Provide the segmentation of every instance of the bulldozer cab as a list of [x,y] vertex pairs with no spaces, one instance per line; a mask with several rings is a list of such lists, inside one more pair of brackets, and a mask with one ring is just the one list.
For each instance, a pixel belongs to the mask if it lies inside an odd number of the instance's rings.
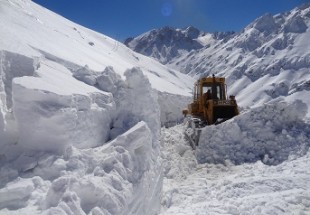
[[223,119],[225,120],[233,117],[239,113],[238,111],[237,104],[234,97],[232,97],[229,99],[227,98],[226,89],[225,78],[221,77],[215,77],[214,75],[211,77],[205,77],[200,79],[195,83],[194,90],[193,103],[189,104],[188,111],[189,114],[200,119],[208,124],[212,124],[216,123],[218,119]]
[[206,77],[199,80],[195,83],[194,92],[194,102],[199,103],[201,103],[201,105],[205,105],[208,100],[225,100],[227,99],[226,92],[225,78],[218,78],[213,76],[212,78],[210,77]]
[[218,99],[222,100],[226,99],[225,90],[223,88],[225,87],[218,83],[206,83],[202,86],[202,90],[203,96],[204,96],[208,99],[206,100],[213,99]]

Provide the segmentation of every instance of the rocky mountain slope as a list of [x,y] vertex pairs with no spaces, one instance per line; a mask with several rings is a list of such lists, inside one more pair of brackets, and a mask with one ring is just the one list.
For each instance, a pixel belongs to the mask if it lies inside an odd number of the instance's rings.
[[[310,45],[308,41],[310,37],[310,4],[304,4],[288,12],[275,15],[266,14],[253,21],[239,33],[231,34],[218,34],[200,33],[197,29],[193,37],[186,37],[186,30],[182,30],[167,28],[151,31],[141,35],[126,44],[132,49],[157,59],[170,67],[197,78],[197,77],[213,74],[226,77],[228,85],[228,90],[230,94],[235,94],[241,106],[259,106],[265,102],[273,100],[279,97],[285,97],[286,100],[293,100],[299,98],[310,104],[309,96],[310,84]],[[158,49],[160,38],[168,38],[163,46]],[[190,42],[180,45],[179,40],[186,38],[192,42]],[[145,48],[141,48],[140,44],[149,44]],[[174,34],[166,32],[175,32]],[[190,46],[187,44],[195,44]]]
[[135,51],[144,55],[152,57],[158,60],[164,64],[169,64],[175,60],[192,51],[197,50],[203,49],[206,44],[207,46],[210,40],[220,40],[228,38],[234,34],[234,32],[227,32],[207,33],[203,32],[192,26],[185,29],[176,29],[167,26],[159,29],[155,29],[141,35],[135,38],[129,38],[125,40],[125,45]]

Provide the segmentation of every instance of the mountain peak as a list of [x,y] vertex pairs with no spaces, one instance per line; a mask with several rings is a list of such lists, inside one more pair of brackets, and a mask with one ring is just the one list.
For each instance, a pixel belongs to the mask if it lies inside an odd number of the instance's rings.
[[197,39],[201,32],[200,30],[192,26],[187,27],[184,31],[183,29],[183,31],[186,36],[191,39]]
[[189,51],[199,49],[203,47],[201,43],[197,41],[198,36],[202,33],[196,28],[190,26],[184,29],[176,29],[170,26],[166,26],[161,28],[152,30],[141,35],[135,38],[129,38],[125,40],[125,45],[126,45],[135,51],[154,58],[158,59],[162,63],[166,63],[177,56],[180,56],[182,50]]

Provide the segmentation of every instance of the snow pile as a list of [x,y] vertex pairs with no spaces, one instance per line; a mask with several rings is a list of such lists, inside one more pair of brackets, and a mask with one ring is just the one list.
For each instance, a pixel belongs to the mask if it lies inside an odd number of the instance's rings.
[[154,147],[156,147],[157,141],[159,137],[160,127],[160,111],[159,106],[157,100],[157,94],[151,87],[149,80],[143,75],[142,71],[138,68],[134,68],[125,72],[126,80],[124,84],[120,85],[124,87],[119,87],[114,95],[116,101],[117,107],[116,114],[116,118],[113,123],[111,133],[112,131],[112,138],[122,133],[131,127],[136,123],[140,121],[145,121],[153,132]]
[[307,153],[310,143],[310,125],[302,121],[307,113],[307,105],[298,100],[290,104],[282,101],[275,103],[270,103],[251,110],[238,116],[233,119],[216,126],[205,127],[202,132],[197,150],[197,160],[201,163],[224,163],[228,160],[235,164],[241,164],[247,162],[255,162],[261,159],[265,164],[276,165],[288,159],[289,155],[301,156]]
[[161,215],[175,214],[186,215],[209,214],[215,215],[220,214],[310,214],[310,187],[309,183],[310,173],[310,152],[301,157],[290,156],[289,159],[278,165],[273,166],[265,165],[260,161],[238,165],[232,165],[230,161],[223,164],[197,164],[194,151],[190,148],[189,143],[185,141],[183,131],[185,126],[179,125],[174,127],[166,129],[162,129],[162,148],[164,163],[164,182],[163,187]]
[[[91,149],[85,149],[81,150],[74,147],[67,148],[63,156],[59,156],[44,154],[38,156],[28,157],[28,165],[33,167],[26,171],[18,173],[20,176],[6,184],[1,181],[0,197],[0,208],[4,214],[104,214],[153,214],[158,211],[160,204],[159,199],[162,183],[160,166],[157,159],[158,155],[158,150],[154,150],[152,146],[152,133],[148,127],[144,122],[140,122],[132,128],[111,142],[102,146]],[[13,173],[17,166],[21,168],[26,164],[20,162],[26,158],[25,154],[18,159],[19,163],[14,162],[2,168],[0,172],[1,178],[12,177]]]

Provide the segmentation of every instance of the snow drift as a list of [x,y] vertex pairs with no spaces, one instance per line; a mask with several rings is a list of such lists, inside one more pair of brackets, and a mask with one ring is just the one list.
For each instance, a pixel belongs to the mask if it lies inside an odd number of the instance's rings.
[[197,149],[197,160],[201,163],[209,162],[214,163],[224,163],[228,160],[235,164],[241,164],[247,162],[255,162],[261,159],[265,164],[276,165],[288,159],[289,155],[300,156],[306,154],[310,145],[310,125],[303,121],[307,113],[308,105],[298,100],[292,103],[288,103],[281,101],[274,103],[269,103],[257,108],[252,109],[234,118],[219,125],[207,127],[202,130],[198,148]]

